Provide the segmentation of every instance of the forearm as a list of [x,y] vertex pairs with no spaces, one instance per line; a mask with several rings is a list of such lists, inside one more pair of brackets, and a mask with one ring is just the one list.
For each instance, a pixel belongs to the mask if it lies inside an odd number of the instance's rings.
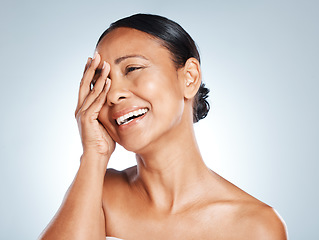
[[82,156],[80,167],[76,176],[67,193],[61,206],[56,215],[52,220],[39,239],[75,239],[79,240],[83,239],[105,239],[105,224],[102,203],[102,196],[104,177],[107,163],[105,163],[105,159],[91,159],[93,158],[99,158],[95,156]]

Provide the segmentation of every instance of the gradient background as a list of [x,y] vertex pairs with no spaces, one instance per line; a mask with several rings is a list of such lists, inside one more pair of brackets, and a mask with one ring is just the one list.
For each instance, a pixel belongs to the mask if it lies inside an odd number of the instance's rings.
[[[87,57],[92,56],[97,39],[110,23],[120,18],[139,12],[160,14],[175,20],[185,28],[199,45],[202,59],[203,79],[211,90],[210,101],[212,108],[208,117],[196,124],[195,128],[202,154],[208,166],[244,190],[275,208],[284,219],[288,227],[290,239],[319,239],[319,222],[318,163],[319,157],[318,146],[319,120],[318,81],[319,1],[301,0],[269,0],[179,1],[165,0],[153,2],[145,0],[125,1],[59,1],[21,0],[1,2],[0,11],[1,41],[1,77],[0,158],[1,162],[0,239],[35,239],[57,211],[65,193],[77,170],[81,153],[81,145],[76,122],[73,115],[77,101],[78,87]],[[110,166],[121,170],[136,163],[133,155],[118,147],[110,162]]]

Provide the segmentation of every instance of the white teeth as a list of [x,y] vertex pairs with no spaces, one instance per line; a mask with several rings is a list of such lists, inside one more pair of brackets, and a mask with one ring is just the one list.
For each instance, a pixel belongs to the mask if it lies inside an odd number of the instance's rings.
[[149,110],[146,108],[142,109],[139,109],[135,111],[130,112],[116,119],[116,120],[119,126],[120,125],[126,124],[132,121],[134,119],[132,119],[128,121],[127,122],[128,118],[129,118],[133,116],[138,116],[142,114],[144,114]]

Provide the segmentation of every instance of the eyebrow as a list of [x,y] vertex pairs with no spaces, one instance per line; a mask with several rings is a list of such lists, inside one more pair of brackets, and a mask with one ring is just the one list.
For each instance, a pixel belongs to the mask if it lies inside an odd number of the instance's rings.
[[113,62],[116,64],[118,64],[123,61],[129,58],[140,58],[145,60],[149,60],[147,58],[141,55],[133,54],[135,55],[126,55],[118,58]]

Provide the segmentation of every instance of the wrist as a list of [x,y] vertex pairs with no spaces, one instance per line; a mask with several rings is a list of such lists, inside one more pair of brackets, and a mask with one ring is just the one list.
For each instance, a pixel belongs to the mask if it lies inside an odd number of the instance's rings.
[[80,160],[81,163],[79,164],[82,166],[90,167],[90,168],[102,171],[105,173],[109,160],[110,156],[98,154],[96,153],[84,152],[81,157]]

